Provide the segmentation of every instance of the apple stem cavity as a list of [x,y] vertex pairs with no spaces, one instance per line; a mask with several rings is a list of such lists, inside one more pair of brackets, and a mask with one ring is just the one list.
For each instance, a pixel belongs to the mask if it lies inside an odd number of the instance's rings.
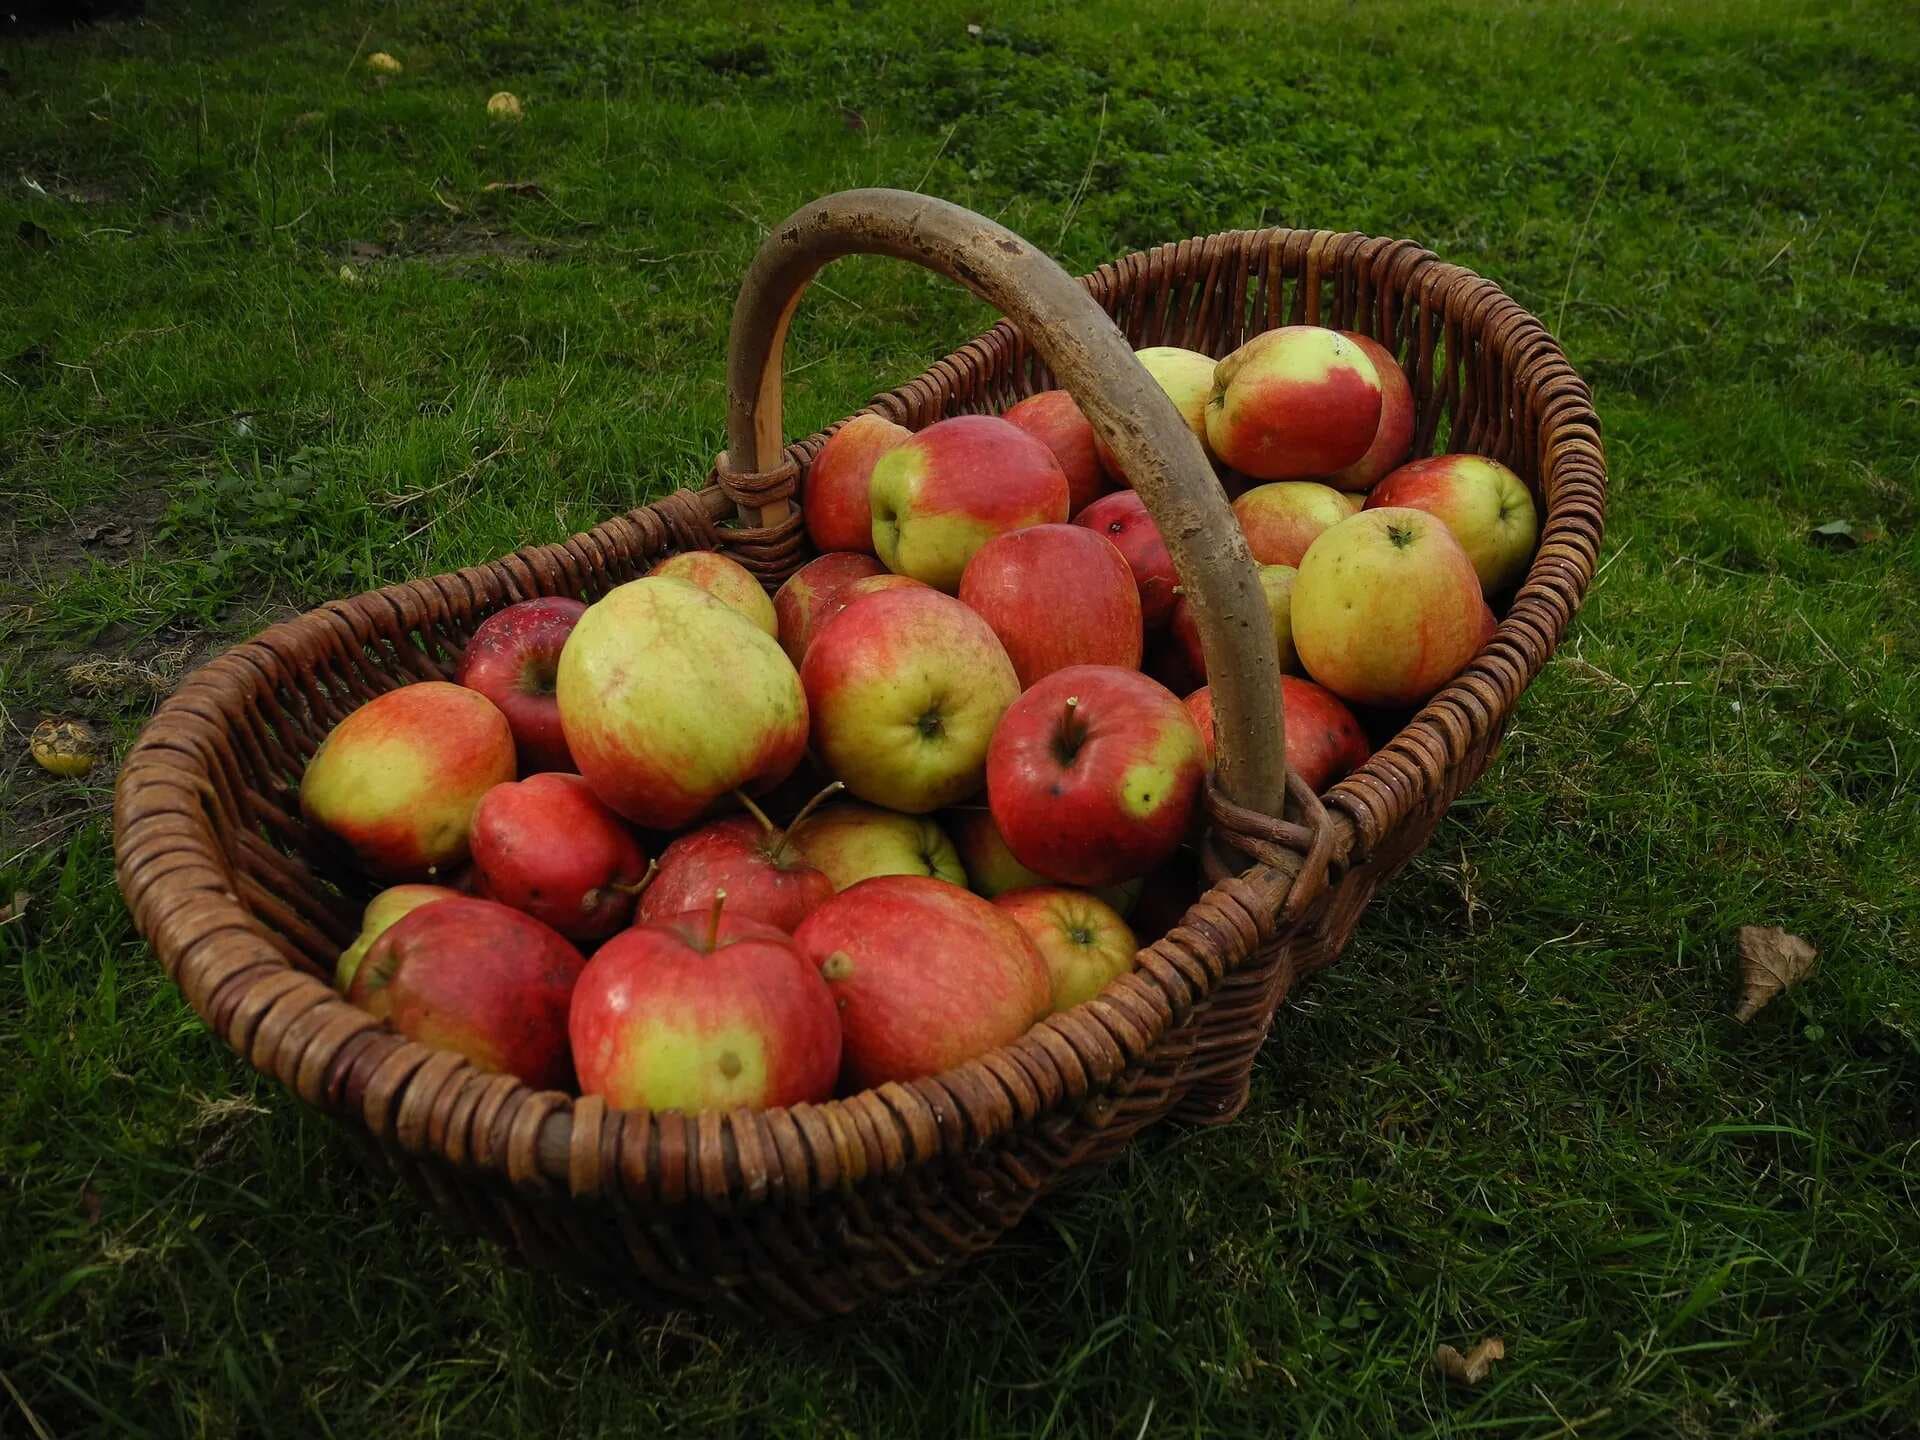
[[792,835],[820,806],[846,789],[844,782],[836,779],[832,781],[808,800],[779,835],[777,841],[768,853],[768,859],[776,865],[784,858],[790,846]]

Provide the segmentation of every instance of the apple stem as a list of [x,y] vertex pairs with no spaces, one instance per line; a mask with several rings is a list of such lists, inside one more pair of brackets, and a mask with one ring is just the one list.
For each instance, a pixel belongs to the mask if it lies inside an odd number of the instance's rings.
[[610,882],[607,887],[619,893],[637,898],[644,893],[654,879],[659,866],[658,859],[650,859],[643,875],[636,883]]
[[752,798],[742,791],[736,790],[734,794],[736,799],[761,826],[766,836],[772,837],[777,834],[778,829],[767,814]]
[[723,888],[714,890],[713,903],[710,913],[706,945],[707,952],[711,953],[717,945],[722,913],[726,897],[726,892]]
[[769,859],[776,863],[782,859],[789,847],[791,836],[822,804],[845,789],[843,781],[834,780],[809,799],[779,835],[777,842],[769,853]]

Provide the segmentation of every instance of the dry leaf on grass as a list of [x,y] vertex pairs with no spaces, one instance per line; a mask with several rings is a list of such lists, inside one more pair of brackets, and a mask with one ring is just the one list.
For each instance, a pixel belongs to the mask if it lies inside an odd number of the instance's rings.
[[1437,1347],[1433,1357],[1433,1365],[1448,1381],[1468,1387],[1477,1386],[1489,1373],[1494,1363],[1505,1358],[1504,1341],[1498,1337],[1490,1337],[1483,1340],[1464,1356],[1454,1346],[1443,1344]]
[[1777,995],[1791,988],[1808,974],[1818,953],[1816,948],[1803,938],[1776,927],[1742,926],[1738,932],[1741,990],[1733,1018],[1740,1023],[1747,1023]]
[[482,188],[483,193],[505,193],[517,196],[541,198],[546,198],[545,192],[537,181],[494,181],[486,183]]

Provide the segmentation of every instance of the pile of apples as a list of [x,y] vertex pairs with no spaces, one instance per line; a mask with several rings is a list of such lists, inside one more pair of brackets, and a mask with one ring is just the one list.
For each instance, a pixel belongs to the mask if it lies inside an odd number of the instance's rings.
[[[348,998],[408,1036],[529,1082],[663,1111],[786,1105],[935,1073],[1014,1040],[1048,1013],[1085,1001],[1135,963],[1134,906],[1160,911],[1156,935],[1192,896],[1191,852],[1214,738],[1204,659],[1191,610],[1153,520],[1070,396],[1051,390],[995,416],[957,415],[915,433],[866,413],[836,431],[808,469],[803,513],[819,555],[769,597],[752,575],[719,553],[679,553],[594,602],[546,598],[509,606],[478,627],[453,682],[422,682],[384,694],[342,719],[312,758],[300,786],[304,814],[389,887],[374,897],[335,977]],[[1369,743],[1455,675],[1491,636],[1494,600],[1523,573],[1538,527],[1528,488],[1497,461],[1459,454],[1405,463],[1414,430],[1413,393],[1392,354],[1366,336],[1296,325],[1259,334],[1223,361],[1164,346],[1138,353],[1212,458],[1257,563],[1282,667],[1288,764],[1319,791],[1365,761]]]

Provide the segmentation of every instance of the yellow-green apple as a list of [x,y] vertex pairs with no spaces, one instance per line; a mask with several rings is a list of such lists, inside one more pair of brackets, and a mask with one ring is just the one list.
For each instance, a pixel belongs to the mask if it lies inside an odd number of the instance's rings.
[[1019,693],[1018,678],[1002,644],[984,620],[960,601],[933,588],[917,587],[876,591],[856,599],[815,636],[802,668],[816,754],[856,797],[893,809],[921,815],[970,796],[980,788],[988,744],[1003,712]]
[[1364,508],[1366,496],[1362,493],[1356,492],[1340,491],[1349,508],[1349,513],[1357,513]]
[[587,610],[562,654],[556,689],[568,744],[592,790],[614,810],[648,829],[675,829],[700,816],[719,798],[741,789],[756,792],[775,786],[797,766],[806,749],[809,711],[798,674],[774,638],[692,583],[671,577],[646,577],[615,588]]
[[367,951],[352,980],[346,998],[408,1038],[425,1045],[457,1051],[483,1070],[512,1074],[537,1089],[565,1089],[570,1079],[567,1020],[572,991],[586,961],[565,937],[533,917],[491,900],[457,896],[417,908],[387,928]]
[[1043,443],[1053,453],[1069,484],[1069,513],[1074,513],[1114,486],[1102,465],[1092,427],[1069,393],[1058,389],[1040,392],[1003,411],[1003,418]]
[[801,495],[805,524],[815,548],[822,551],[873,551],[872,522],[869,495],[872,472],[879,458],[910,438],[911,431],[868,411],[852,418],[830,437],[806,469]]
[[853,551],[840,551],[822,555],[809,562],[782,584],[773,599],[778,637],[791,662],[798,668],[814,633],[829,615],[838,611],[833,602],[841,589],[852,581],[885,575],[884,567],[870,554]]
[[[1371,753],[1365,732],[1349,707],[1326,688],[1295,675],[1281,676],[1286,762],[1316,794],[1363,765]],[[1188,696],[1185,703],[1203,737],[1210,761],[1213,755],[1215,740],[1210,688],[1203,687]]]
[[[1204,354],[1174,346],[1147,347],[1136,352],[1136,358],[1172,401],[1176,410],[1201,442],[1203,450],[1212,455],[1207,432],[1206,411],[1212,387],[1216,362]],[[1103,442],[1095,442],[1102,464],[1116,480],[1131,485],[1117,459]]]
[[997,416],[959,415],[930,425],[881,457],[873,470],[870,489],[873,547],[888,568],[951,594],[974,551],[994,536],[1031,525],[1067,520],[1069,512],[1068,480],[1050,449],[1025,431]]
[[1135,671],[1109,666],[1079,666],[1055,672],[1024,693],[1007,712],[993,738],[987,765],[988,802],[997,826],[1016,859],[1040,874],[1058,882],[1087,886],[1108,885],[1146,873],[1179,846],[1194,817],[1207,766],[1204,745],[1188,711],[1166,687]]
[[1143,627],[1149,632],[1160,629],[1168,622],[1179,582],[1172,558],[1144,501],[1129,489],[1101,497],[1076,515],[1073,522],[1102,534],[1125,558],[1138,590]]
[[572,940],[596,941],[624,927],[633,915],[636,892],[648,866],[645,854],[624,821],[597,798],[583,777],[568,773],[541,773],[488,790],[474,812],[470,843],[480,894],[530,914]]
[[[1292,565],[1259,565],[1257,575],[1272,624],[1279,666],[1284,671],[1298,670],[1291,630],[1291,595],[1297,571]],[[1180,646],[1192,674],[1203,680],[1207,673],[1199,631],[1193,608],[1184,592],[1177,598],[1170,624],[1170,634]]]
[[1404,507],[1424,511],[1439,518],[1467,554],[1480,578],[1483,593],[1489,597],[1502,593],[1523,575],[1537,539],[1537,517],[1532,495],[1517,475],[1498,461],[1476,455],[1450,454],[1412,462],[1390,473],[1368,496],[1367,508]]
[[1286,480],[1333,474],[1362,459],[1379,429],[1383,386],[1368,354],[1338,331],[1314,326],[1287,326],[1256,335],[1218,364],[1207,409],[1207,430],[1214,454],[1233,468],[1259,480]]
[[1112,906],[1088,891],[1069,887],[1043,886],[1007,892],[996,899],[995,906],[1013,917],[1029,935],[1049,967],[1053,1011],[1059,1012],[1092,998],[1112,980],[1134,969],[1138,944],[1126,922]]
[[515,603],[489,617],[475,631],[462,656],[458,674],[459,683],[488,697],[505,716],[516,744],[518,772],[524,775],[542,771],[570,771],[576,768],[565,742],[554,692],[554,681],[561,650],[587,605],[572,597],[552,596]]
[[1327,529],[1354,514],[1356,507],[1340,492],[1324,484],[1302,481],[1265,483],[1247,491],[1232,502],[1232,509],[1258,564],[1296,566],[1312,542]]
[[443,899],[456,898],[462,893],[449,887],[429,884],[402,884],[385,889],[374,896],[363,910],[361,930],[355,939],[338,957],[335,974],[335,987],[343,993],[347,991],[365,953],[386,929],[414,910]]
[[305,767],[299,796],[304,816],[346,844],[369,873],[392,878],[432,878],[465,861],[473,809],[487,789],[516,777],[515,745],[507,719],[493,703],[477,691],[447,682],[427,681],[386,692],[351,712],[333,728]]
[[[1006,892],[1054,883],[1021,863],[1007,846],[986,806],[966,806],[947,812],[944,818],[965,873],[964,880],[973,891],[989,898],[996,898]],[[1122,915],[1128,914],[1138,898],[1142,884],[1138,878],[1099,888],[1097,896]]]
[[936,1074],[1017,1039],[1051,1009],[1051,983],[1045,960],[1020,925],[983,898],[941,880],[915,876],[881,876],[855,884],[812,913],[794,936],[795,947],[823,976],[839,1010],[843,1036],[842,1076],[849,1086],[864,1088]]
[[851,604],[862,596],[886,590],[911,588],[928,589],[925,583],[907,576],[884,573],[851,579],[831,590],[815,604],[810,629],[797,637],[800,651],[796,666],[803,664],[806,650],[826,626]]
[[1144,642],[1139,595],[1128,561],[1102,533],[1086,526],[1061,523],[1030,527],[994,538],[974,553],[963,574],[957,597],[982,617],[1001,640],[1023,689],[1053,671],[1075,664],[1107,664],[1138,668]]
[[827,806],[789,830],[794,844],[808,862],[826,874],[833,890],[842,890],[874,876],[900,874],[928,876],[964,886],[968,877],[952,841],[933,818],[923,815],[910,815],[856,802],[844,802]]
[[718,901],[710,908],[636,926],[605,943],[588,963],[574,992],[568,1027],[582,1094],[603,1096],[615,1108],[686,1112],[786,1106],[823,1100],[831,1096],[840,1063],[840,1026],[833,999],[815,966],[802,961],[788,935],[763,921],[722,915]]
[[794,835],[820,803],[843,787],[835,781],[811,799],[788,827],[780,828],[749,797],[740,797],[749,815],[724,818],[675,839],[664,852],[639,904],[638,919],[646,924],[712,906],[716,895],[725,894],[727,915],[763,921],[790,935],[805,916],[834,893],[834,882],[799,850]]
[[1379,421],[1372,441],[1364,455],[1350,465],[1327,476],[1327,483],[1346,493],[1364,492],[1405,460],[1410,449],[1415,425],[1415,406],[1413,393],[1405,373],[1386,346],[1359,332],[1344,331],[1339,333],[1359,347],[1373,364],[1381,387],[1381,407]]
[[697,586],[734,610],[770,636],[778,636],[778,623],[773,603],[758,580],[740,564],[714,551],[686,551],[663,558],[648,573],[652,576],[665,576],[680,579]]
[[1395,507],[1364,510],[1323,533],[1303,557],[1294,589],[1292,614],[1295,648],[1308,675],[1352,703],[1392,707],[1418,704],[1452,678],[1475,654],[1480,643],[1483,609],[1479,579],[1469,558],[1438,517],[1419,510]]

